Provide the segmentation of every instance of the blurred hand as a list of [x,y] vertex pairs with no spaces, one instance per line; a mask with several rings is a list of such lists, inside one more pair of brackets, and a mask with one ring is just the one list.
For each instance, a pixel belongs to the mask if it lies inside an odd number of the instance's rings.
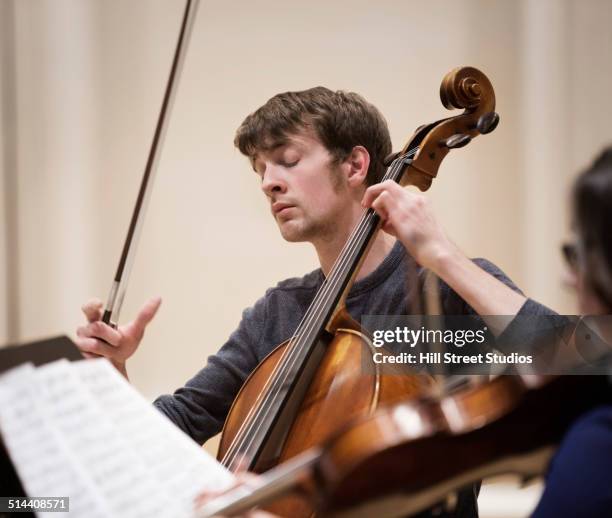
[[[195,504],[196,510],[207,503],[224,494],[240,486],[253,487],[257,487],[258,475],[247,472],[238,472],[236,475],[236,483],[231,487],[224,491],[205,491],[196,497]],[[245,518],[280,518],[265,511],[257,510],[251,510],[238,516]]]
[[407,190],[392,180],[388,180],[367,188],[361,205],[375,210],[383,221],[382,229],[397,238],[420,265],[435,271],[437,261],[444,255],[456,248],[447,237],[436,219],[429,199],[424,195]]
[[161,298],[156,297],[144,304],[133,321],[116,329],[102,322],[103,304],[100,300],[90,300],[81,307],[88,323],[77,328],[77,337],[76,344],[85,358],[105,357],[109,359],[118,370],[127,377],[126,368],[126,362],[134,353],[142,340],[146,327],[155,315],[161,303]]

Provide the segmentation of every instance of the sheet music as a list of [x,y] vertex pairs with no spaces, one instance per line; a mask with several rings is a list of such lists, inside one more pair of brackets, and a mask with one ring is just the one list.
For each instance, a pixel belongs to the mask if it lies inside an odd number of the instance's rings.
[[194,498],[204,489],[216,491],[232,485],[234,477],[149,403],[104,359],[70,363],[63,359],[35,369],[32,365],[18,367],[0,377],[0,431],[27,494],[31,496],[70,496],[70,516],[93,518],[108,516],[134,517],[157,516],[190,517],[194,512]]
[[[47,420],[35,394],[36,381],[34,376],[35,368],[30,364],[25,364],[10,371],[0,377],[0,426],[4,441],[26,493],[33,496],[70,496],[70,512],[76,516],[88,516],[94,518],[103,518],[110,515],[111,511],[89,475],[72,455],[56,429]],[[43,516],[57,516],[50,513],[38,513]]]
[[182,504],[182,510],[192,512],[194,498],[205,488],[209,490],[220,490],[231,486],[234,479],[233,475],[195,443],[141,396],[106,360],[89,360],[74,363],[73,368],[103,408],[105,414],[111,418],[115,427],[129,442],[131,447],[143,461],[150,473],[162,484],[169,497]]
[[137,518],[155,516],[182,516],[174,502],[167,498],[162,486],[152,477],[139,457],[115,428],[87,387],[80,379],[67,360],[61,360],[39,367],[34,373],[40,393],[41,404],[46,407],[46,414],[66,442],[72,453],[88,472],[112,510],[112,515]]

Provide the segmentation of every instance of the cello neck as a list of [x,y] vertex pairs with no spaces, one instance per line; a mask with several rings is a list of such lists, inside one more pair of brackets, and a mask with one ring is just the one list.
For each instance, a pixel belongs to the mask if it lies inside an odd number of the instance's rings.
[[[380,216],[373,210],[368,208],[362,215],[339,255],[330,272],[314,299],[294,336],[310,336],[309,341],[314,341],[324,328],[331,331],[328,327],[332,320],[334,313],[343,307],[346,296],[353,284],[355,278],[381,224]],[[405,169],[409,166],[416,149],[404,156],[396,158],[388,168],[386,173],[381,181],[392,180],[399,183],[404,173]],[[304,333],[304,329],[308,330],[312,335]]]

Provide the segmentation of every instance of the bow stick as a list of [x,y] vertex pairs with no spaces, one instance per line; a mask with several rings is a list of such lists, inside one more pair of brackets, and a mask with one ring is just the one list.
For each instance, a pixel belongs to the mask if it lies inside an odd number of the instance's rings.
[[127,288],[127,283],[133,263],[137,245],[140,235],[144,218],[151,194],[153,180],[159,161],[160,151],[166,132],[169,112],[173,104],[177,85],[183,65],[187,46],[192,30],[199,0],[187,0],[177,44],[158,119],[137,198],[120,259],[107,301],[102,320],[106,324],[116,327],[120,311]]

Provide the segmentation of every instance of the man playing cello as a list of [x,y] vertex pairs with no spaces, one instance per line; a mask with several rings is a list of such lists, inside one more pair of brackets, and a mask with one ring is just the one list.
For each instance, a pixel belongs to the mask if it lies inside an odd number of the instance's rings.
[[[366,314],[405,314],[408,304],[406,281],[410,263],[415,260],[421,275],[425,266],[436,272],[441,265],[457,269],[453,283],[440,283],[439,292],[444,315],[500,314],[494,306],[480,304],[482,293],[461,280],[484,271],[490,280],[484,289],[497,294],[518,311],[525,301],[518,289],[496,266],[485,260],[467,260],[453,245],[432,217],[426,197],[405,190],[393,182],[378,183],[386,171],[384,160],[391,151],[391,142],[386,122],[378,110],[357,94],[319,88],[276,95],[244,121],[237,131],[234,144],[249,158],[282,236],[289,242],[310,242],[318,255],[320,268],[301,277],[281,281],[244,312],[240,324],[221,348],[195,376],[173,394],[160,396],[153,404],[199,444],[220,431],[231,404],[246,378],[274,347],[291,337],[366,206],[374,208],[384,219],[383,231],[377,234],[346,300],[348,312],[357,319]],[[105,356],[127,377],[126,362],[140,344],[146,327],[157,311],[161,299],[154,299],[145,304],[133,322],[115,329],[101,322],[102,304],[95,300],[83,306],[88,323],[77,330],[77,344],[85,356]],[[461,493],[454,516],[477,516],[476,493],[471,488]],[[421,218],[417,225],[404,225],[414,217]]]

